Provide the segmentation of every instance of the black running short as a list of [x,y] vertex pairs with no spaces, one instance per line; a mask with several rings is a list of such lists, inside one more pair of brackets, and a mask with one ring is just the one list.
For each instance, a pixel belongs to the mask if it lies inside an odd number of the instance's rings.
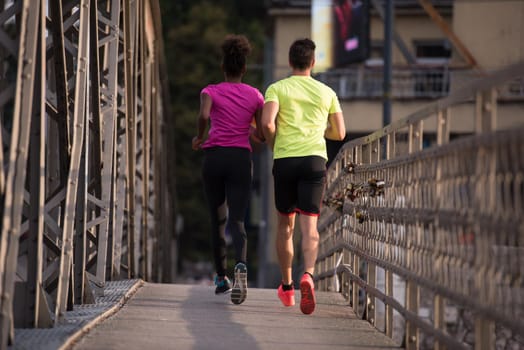
[[295,157],[275,159],[273,165],[274,189],[274,193],[276,209],[283,215],[290,215],[295,212],[314,216],[319,215],[321,203],[326,181],[326,160],[318,156],[308,156],[304,157]]

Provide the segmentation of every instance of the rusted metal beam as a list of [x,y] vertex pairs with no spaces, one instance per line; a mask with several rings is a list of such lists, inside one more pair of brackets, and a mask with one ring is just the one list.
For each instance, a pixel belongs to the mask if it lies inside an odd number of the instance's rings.
[[483,69],[480,66],[477,61],[468,49],[460,39],[453,31],[442,17],[431,3],[429,0],[418,0],[419,3],[430,17],[442,31],[451,42],[468,64],[478,70],[482,73],[484,73]]
[[136,275],[135,256],[135,202],[136,142],[136,125],[135,86],[135,81],[136,73],[134,68],[135,60],[135,51],[136,29],[134,25],[134,18],[133,16],[135,8],[130,0],[124,0],[124,52],[125,58],[124,65],[126,92],[125,90],[126,106],[126,143],[127,167],[126,171],[127,179],[127,217],[128,237],[127,241],[128,247],[128,277],[133,279]]
[[[0,348],[6,348],[9,339],[13,341],[13,303],[14,289],[22,214],[26,175],[26,169],[28,157],[29,139],[31,127],[35,78],[35,67],[38,37],[33,34],[37,32],[40,18],[40,0],[33,1],[25,0],[21,2],[20,15],[20,39],[17,57],[18,67],[16,77],[16,88],[14,98],[14,107],[11,132],[11,141],[9,149],[8,170],[6,176],[5,188],[2,198],[2,225],[0,239]],[[36,4],[37,11],[29,11]]]
[[74,104],[73,125],[73,133],[70,165],[67,185],[62,243],[60,263],[60,272],[59,277],[55,313],[55,324],[61,321],[64,313],[66,311],[73,258],[73,245],[75,210],[81,157],[84,140],[84,129],[86,122],[87,94],[87,88],[89,64],[89,47],[88,43],[89,33],[89,0],[79,0],[79,38],[77,56],[77,61]]

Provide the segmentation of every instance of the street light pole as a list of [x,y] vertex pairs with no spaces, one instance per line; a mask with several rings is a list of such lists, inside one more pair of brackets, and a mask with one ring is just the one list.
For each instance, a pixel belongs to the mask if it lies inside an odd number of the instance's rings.
[[384,60],[383,67],[384,71],[383,76],[383,127],[391,123],[391,88],[392,66],[392,41],[394,10],[393,0],[386,0],[384,3],[385,10],[384,31],[384,50],[383,54]]

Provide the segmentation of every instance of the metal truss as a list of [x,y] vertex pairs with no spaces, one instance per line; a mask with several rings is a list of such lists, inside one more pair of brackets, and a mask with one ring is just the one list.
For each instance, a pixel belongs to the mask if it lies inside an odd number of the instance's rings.
[[162,129],[169,114],[166,84],[160,73],[164,69],[158,0],[0,0],[0,119],[1,123],[0,144],[0,195],[2,220],[0,242],[0,348],[4,349],[13,338],[13,327],[50,327],[60,322],[65,311],[72,309],[73,305],[94,302],[94,297],[104,292],[104,281],[123,278],[141,278],[167,281],[172,272],[158,261],[171,266],[174,262],[169,250],[159,248],[175,239],[171,231],[174,192],[166,174],[166,134]]

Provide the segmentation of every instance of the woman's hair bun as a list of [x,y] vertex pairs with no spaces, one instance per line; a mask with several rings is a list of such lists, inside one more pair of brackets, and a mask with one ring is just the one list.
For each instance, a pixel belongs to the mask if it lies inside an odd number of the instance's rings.
[[221,47],[223,55],[223,63],[224,69],[227,74],[231,76],[238,76],[242,74],[244,70],[246,63],[246,58],[251,52],[251,46],[247,37],[243,35],[230,34],[227,35],[222,44]]

